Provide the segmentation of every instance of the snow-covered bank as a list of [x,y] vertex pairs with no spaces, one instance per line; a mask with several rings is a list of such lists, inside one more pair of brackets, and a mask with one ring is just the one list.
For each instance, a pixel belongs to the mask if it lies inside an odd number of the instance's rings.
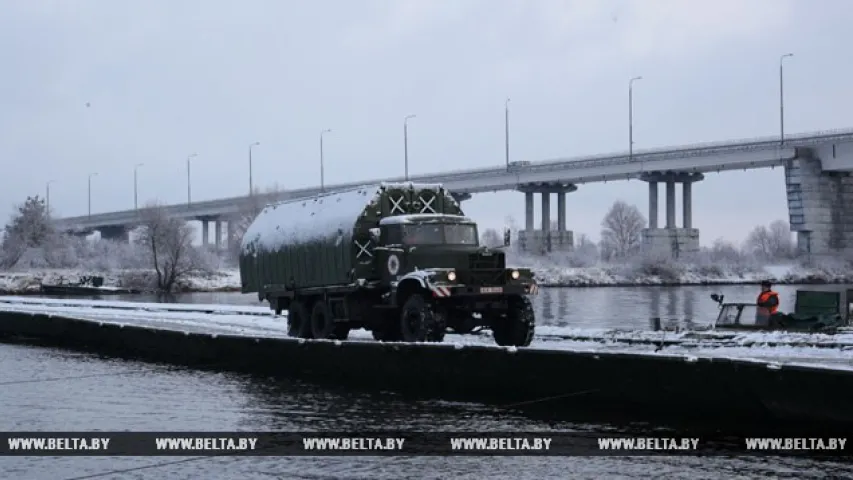
[[[853,283],[853,272],[842,268],[787,266],[768,266],[755,268],[668,264],[661,266],[600,265],[585,267],[566,267],[533,260],[526,262],[514,261],[512,265],[523,265],[532,267],[540,284],[555,287],[565,286],[580,287],[663,285],[721,285],[754,284],[769,278],[779,284],[812,284]],[[54,270],[47,269],[18,272],[0,272],[0,294],[13,295],[39,293],[40,283],[51,284],[62,282],[76,283],[81,276],[104,276],[104,285],[108,286],[146,290],[153,284],[153,272],[146,270],[118,270],[104,271],[82,270]],[[240,278],[238,269],[223,269],[213,273],[194,275],[180,281],[177,286],[178,292],[227,292],[240,290]]]
[[[0,272],[0,294],[31,294],[40,292],[40,284],[77,283],[82,276],[104,276],[104,286],[139,289],[144,291],[151,290],[151,286],[156,284],[155,275],[153,271],[141,269],[130,269],[105,271],[85,270],[58,270],[47,269],[18,272]],[[218,292],[239,291],[240,287],[239,271],[235,269],[226,269],[215,272],[193,275],[178,281],[175,288],[176,292]]]
[[533,269],[540,284],[546,286],[600,287],[605,286],[669,286],[757,284],[763,280],[770,280],[777,284],[842,284],[853,283],[853,272],[822,268],[810,268],[798,266],[772,266],[748,268],[720,266],[692,265],[686,264],[656,268],[639,268],[621,265],[612,266],[570,267],[535,265]]

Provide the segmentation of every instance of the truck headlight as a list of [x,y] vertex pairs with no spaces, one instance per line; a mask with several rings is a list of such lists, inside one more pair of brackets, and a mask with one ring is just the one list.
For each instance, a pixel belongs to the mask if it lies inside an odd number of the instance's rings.
[[454,271],[450,271],[447,275],[447,279],[452,282],[453,281],[455,281],[457,276],[456,275]]
[[513,270],[511,273],[511,278],[515,280],[517,280],[520,276],[520,272],[517,270]]

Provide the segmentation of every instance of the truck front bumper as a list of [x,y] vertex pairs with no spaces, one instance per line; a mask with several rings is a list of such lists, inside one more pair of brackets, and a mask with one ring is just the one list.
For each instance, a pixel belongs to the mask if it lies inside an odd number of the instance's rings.
[[486,286],[482,287],[478,286],[444,284],[436,285],[431,285],[430,288],[434,298],[457,297],[498,297],[506,295],[537,295],[539,288],[537,284],[533,283],[531,284],[514,284],[498,286]]

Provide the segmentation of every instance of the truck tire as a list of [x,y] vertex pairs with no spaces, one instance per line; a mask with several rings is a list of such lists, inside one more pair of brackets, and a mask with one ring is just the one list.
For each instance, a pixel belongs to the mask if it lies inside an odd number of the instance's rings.
[[335,338],[335,324],[331,309],[327,303],[322,299],[318,299],[313,306],[310,319],[311,331],[314,339],[331,339]]
[[288,336],[293,337],[306,339],[311,338],[311,327],[310,318],[306,308],[302,301],[295,300],[290,303],[288,311]]
[[398,342],[402,340],[402,336],[400,331],[399,310],[380,310],[376,312],[376,318],[380,321],[371,326],[371,332],[373,337],[376,341],[389,342]]
[[439,328],[438,321],[431,305],[419,294],[412,294],[406,301],[401,309],[399,326],[402,337],[402,341],[407,342],[441,341],[444,336],[444,329],[443,325]]
[[530,345],[534,336],[535,330],[535,314],[531,302],[527,297],[513,297],[509,299],[509,306],[505,317],[494,318],[492,328],[495,341],[499,346],[518,346],[525,347]]

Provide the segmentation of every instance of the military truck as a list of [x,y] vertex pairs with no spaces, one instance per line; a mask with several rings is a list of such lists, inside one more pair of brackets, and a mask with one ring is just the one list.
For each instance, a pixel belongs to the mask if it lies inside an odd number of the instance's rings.
[[528,268],[507,268],[505,251],[480,245],[476,222],[465,216],[458,203],[442,185],[407,183],[399,184],[383,183],[267,205],[244,233],[240,257],[241,292],[257,294],[260,301],[266,300],[277,315],[288,312],[288,336],[309,339],[346,339],[351,330],[361,328],[371,331],[376,341],[441,342],[448,330],[464,334],[490,328],[496,343],[503,346],[529,346],[534,334],[535,319],[529,296],[539,293],[533,274]]

